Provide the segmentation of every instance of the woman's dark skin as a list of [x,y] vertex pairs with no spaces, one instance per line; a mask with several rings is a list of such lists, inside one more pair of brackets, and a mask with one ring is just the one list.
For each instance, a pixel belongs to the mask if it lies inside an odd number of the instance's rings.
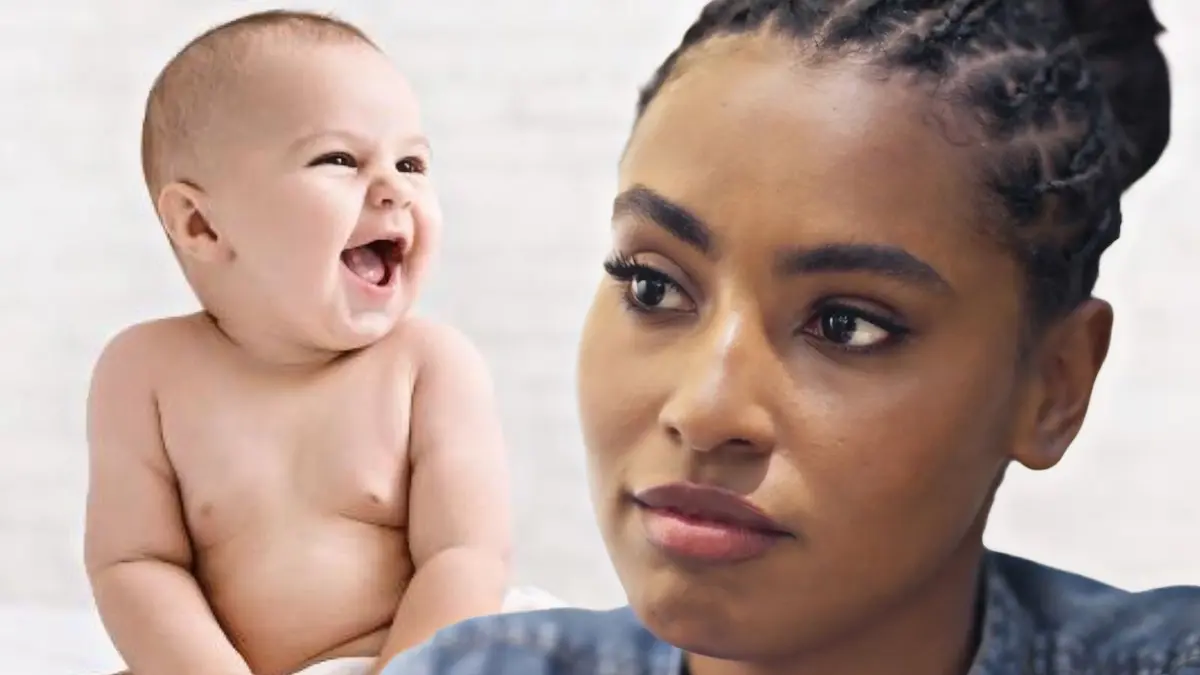
[[1120,195],[1154,165],[1169,138],[1170,80],[1155,39],[1162,29],[1144,0],[710,0],[640,93],[633,130],[621,162],[612,223],[613,249],[583,332],[578,375],[581,418],[598,523],[631,606],[604,613],[567,609],[485,619],[456,626],[388,667],[393,673],[634,673],[716,675],[983,675],[1110,673],[1200,674],[1197,588],[1131,593],[984,548],[982,536],[996,490],[1012,461],[1038,471],[1058,464],[1083,423],[1096,378],[1109,346],[1113,310],[1092,296],[1101,254],[1121,233]]
[[[599,524],[631,605],[653,634],[688,651],[693,675],[963,673],[975,649],[977,579],[987,512],[1009,461],[1037,470],[1054,467],[1077,434],[1108,346],[1113,312],[1102,300],[1089,299],[1031,333],[1025,270],[996,238],[978,168],[989,145],[962,116],[937,108],[928,94],[902,76],[884,78],[852,57],[816,67],[799,59],[794,41],[762,31],[712,39],[694,48],[640,119],[622,159],[613,225],[614,277],[599,289],[585,327],[579,364],[580,406]],[[794,534],[760,558],[736,564],[684,564],[650,545],[632,493],[676,480],[723,487],[747,497]]]

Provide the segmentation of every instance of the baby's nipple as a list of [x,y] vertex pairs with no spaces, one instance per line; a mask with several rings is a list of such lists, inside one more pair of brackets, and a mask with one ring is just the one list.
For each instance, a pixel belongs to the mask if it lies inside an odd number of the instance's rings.
[[379,252],[369,245],[365,245],[344,251],[342,255],[343,263],[355,274],[369,283],[379,285],[384,282],[388,272],[386,264]]

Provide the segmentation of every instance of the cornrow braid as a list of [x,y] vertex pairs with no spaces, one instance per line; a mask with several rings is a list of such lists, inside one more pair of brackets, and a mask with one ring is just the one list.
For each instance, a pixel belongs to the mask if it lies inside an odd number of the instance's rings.
[[1038,324],[1068,312],[1092,294],[1102,252],[1118,238],[1122,221],[1120,195],[1158,160],[1169,134],[1169,85],[1165,62],[1154,41],[1161,30],[1146,0],[713,0],[639,93],[636,114],[639,120],[665,85],[680,73],[681,59],[698,45],[718,35],[748,34],[763,30],[804,43],[812,59],[857,58],[890,71],[907,71],[978,121],[995,149],[982,168],[984,180],[1002,207],[1003,236],[1027,270],[1031,312]]
[[953,0],[942,10],[942,16],[930,29],[926,36],[925,41],[935,43],[943,43],[960,31],[964,25],[964,19],[966,15],[981,6],[995,6],[1001,4],[996,0]]
[[876,44],[912,23],[916,16],[937,6],[940,0],[910,0],[906,2],[891,0],[871,0],[866,2],[848,3],[825,22],[817,41],[824,47],[837,49],[844,45],[857,44]]

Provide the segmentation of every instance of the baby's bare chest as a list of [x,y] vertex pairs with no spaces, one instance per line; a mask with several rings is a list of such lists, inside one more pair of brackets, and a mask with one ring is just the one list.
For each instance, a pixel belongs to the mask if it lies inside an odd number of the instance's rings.
[[228,372],[194,373],[159,396],[163,439],[177,475],[185,516],[196,546],[212,546],[251,531],[257,535],[303,522],[340,517],[388,527],[403,528],[407,520],[408,444],[412,399],[411,379],[403,368],[351,368],[307,379],[279,381]]

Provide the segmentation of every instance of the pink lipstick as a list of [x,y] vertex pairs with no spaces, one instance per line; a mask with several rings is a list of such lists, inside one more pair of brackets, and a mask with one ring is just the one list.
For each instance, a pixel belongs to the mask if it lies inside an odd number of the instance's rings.
[[641,491],[632,496],[641,513],[642,523],[650,543],[671,557],[715,564],[741,562],[762,556],[780,543],[796,536],[744,497],[725,489],[692,483],[672,483]]

